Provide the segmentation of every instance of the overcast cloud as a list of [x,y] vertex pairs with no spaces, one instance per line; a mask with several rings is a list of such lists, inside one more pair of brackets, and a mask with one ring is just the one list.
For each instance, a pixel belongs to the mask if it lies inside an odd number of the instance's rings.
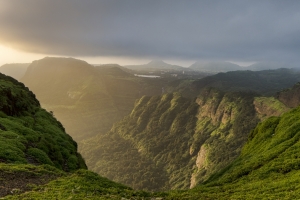
[[106,56],[151,57],[158,57],[163,59],[172,58],[191,60],[231,60],[248,62],[255,61],[289,61],[296,62],[300,61],[300,1],[252,0],[215,0],[199,1],[157,0],[76,0],[0,0],[0,43],[29,52],[70,56]]

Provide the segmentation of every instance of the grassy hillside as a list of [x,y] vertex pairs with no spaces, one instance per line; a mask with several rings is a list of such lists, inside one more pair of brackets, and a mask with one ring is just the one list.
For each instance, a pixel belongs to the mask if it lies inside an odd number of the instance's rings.
[[34,167],[34,166],[19,166],[11,166],[19,170],[11,170],[15,173],[24,168],[23,174],[26,173],[28,174],[22,177],[27,178],[30,173],[39,180],[43,180],[44,177],[49,177],[52,179],[49,183],[41,185],[39,184],[34,184],[33,180],[27,187],[27,192],[23,194],[21,190],[15,188],[10,191],[10,195],[5,196],[5,199],[74,199],[134,199],[152,199],[153,195],[145,192],[139,191],[135,191],[128,187],[111,181],[96,174],[92,172],[85,170],[79,170],[73,173],[69,173],[69,174],[54,170],[48,167],[47,169]]
[[24,85],[11,78],[1,74],[0,77],[0,95],[1,93],[0,106],[0,160],[6,163],[23,163],[48,164],[67,171],[85,167],[85,163],[81,157],[77,152],[77,145],[70,136],[65,133],[64,128],[61,123],[56,120],[52,115],[41,108],[33,93],[28,90]]
[[[98,136],[84,142],[81,150],[90,169],[112,180],[126,184],[136,189],[158,190],[173,189],[184,189],[192,187],[207,180],[212,174],[225,167],[237,157],[246,141],[251,130],[256,126],[259,121],[271,116],[278,116],[290,109],[274,97],[261,97],[251,92],[223,92],[213,88],[203,90],[196,99],[192,100],[181,96],[180,93],[170,93],[162,96],[144,97],[137,101],[131,113],[120,122],[115,124],[107,134]],[[145,179],[150,180],[145,183]]]
[[299,130],[300,118],[300,109],[299,107],[286,113],[280,117],[271,117],[259,124],[251,133],[245,146],[244,146],[240,156],[232,164],[213,176],[203,185],[189,191],[183,192],[175,192],[171,195],[176,199],[255,199],[299,199],[299,194],[300,190],[299,185],[300,181],[299,177],[300,173],[299,168],[300,134]]
[[43,184],[58,177],[63,173],[73,171],[79,169],[86,169],[85,161],[77,151],[77,144],[70,136],[66,134],[64,128],[61,123],[54,118],[51,114],[42,109],[34,94],[30,91],[21,83],[10,77],[0,74],[0,92],[1,96],[0,101],[0,182],[2,183],[0,187],[0,197],[15,192],[19,193],[28,190],[29,184]]
[[[137,101],[131,114],[118,123],[114,124],[113,128],[107,134],[98,136],[84,142],[81,151],[90,169],[112,180],[126,184],[136,189],[158,190],[169,189],[186,189],[206,180],[212,174],[226,166],[238,156],[243,145],[247,140],[248,134],[259,122],[261,113],[257,112],[258,107],[254,103],[255,93],[224,93],[215,89],[206,89],[194,100],[184,98],[178,93],[170,93],[162,96],[144,97]],[[270,109],[279,103],[277,99],[272,102],[267,98],[260,98],[260,104],[268,104],[265,109]],[[286,110],[278,110],[277,113],[271,112],[265,112],[261,105],[260,111],[264,112],[264,116],[279,115]]]
[[[131,114],[115,125],[110,132],[103,136],[86,141],[82,151],[86,156],[86,160],[94,171],[115,181],[130,185],[135,188],[153,190],[157,190],[163,188],[170,188],[170,184],[174,186],[185,184],[183,187],[188,187],[189,183],[188,172],[181,169],[191,167],[191,163],[189,162],[188,143],[182,143],[192,137],[196,120],[195,115],[197,111],[197,105],[190,100],[182,97],[178,94],[167,94],[162,96],[144,97],[137,101],[134,109]],[[169,179],[171,174],[173,174],[173,178]]]

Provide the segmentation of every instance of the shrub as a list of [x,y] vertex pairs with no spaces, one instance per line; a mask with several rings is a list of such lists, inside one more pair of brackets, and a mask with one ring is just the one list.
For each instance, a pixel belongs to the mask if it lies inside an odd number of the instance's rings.
[[45,152],[37,148],[29,148],[27,152],[27,154],[35,158],[39,163],[44,164],[48,164],[54,166],[54,164],[53,163]]

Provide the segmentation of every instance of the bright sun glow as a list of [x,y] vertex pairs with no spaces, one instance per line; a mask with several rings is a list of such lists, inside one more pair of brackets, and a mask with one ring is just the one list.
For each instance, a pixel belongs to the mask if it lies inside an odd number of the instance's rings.
[[9,47],[1,45],[0,46],[0,66],[7,63],[30,63],[34,60],[40,59],[44,57],[45,57],[45,55],[29,53],[18,51]]
[[[49,55],[37,54],[19,51],[9,47],[0,44],[0,66],[1,66],[8,63],[31,63],[32,61],[41,59],[47,56],[60,57],[62,57],[61,56],[55,55]],[[149,62],[149,59],[136,59],[117,57],[73,57],[79,59],[86,61],[91,64],[98,64],[115,63],[123,65],[130,64],[143,64]],[[70,57],[68,56],[62,56],[63,57]]]

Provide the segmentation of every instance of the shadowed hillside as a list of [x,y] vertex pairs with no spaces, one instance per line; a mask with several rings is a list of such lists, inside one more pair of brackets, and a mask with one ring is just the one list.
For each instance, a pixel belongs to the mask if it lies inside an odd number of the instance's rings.
[[212,87],[217,88],[223,91],[250,91],[258,93],[258,94],[270,96],[283,89],[291,87],[300,80],[299,72],[289,69],[279,69],[275,70],[255,71],[257,72],[249,71],[236,71],[224,73],[220,73],[215,75],[206,77],[202,79],[194,81],[191,86],[189,93],[198,93],[204,88]]
[[224,72],[240,70],[244,70],[246,69],[238,65],[228,62],[218,62],[214,61],[216,62],[196,62],[189,67],[189,69],[200,71],[213,73]]
[[135,77],[131,74],[114,65],[106,65],[94,67],[85,62],[71,58],[52,58],[48,57],[43,59],[35,61],[31,64],[22,80],[37,96],[43,107],[49,111],[53,111],[54,115],[63,123],[68,133],[78,141],[91,137],[99,133],[105,133],[110,129],[113,123],[119,121],[132,110],[135,100],[143,95],[150,95],[161,94],[163,85],[167,84],[168,80],[163,79],[157,80]]

